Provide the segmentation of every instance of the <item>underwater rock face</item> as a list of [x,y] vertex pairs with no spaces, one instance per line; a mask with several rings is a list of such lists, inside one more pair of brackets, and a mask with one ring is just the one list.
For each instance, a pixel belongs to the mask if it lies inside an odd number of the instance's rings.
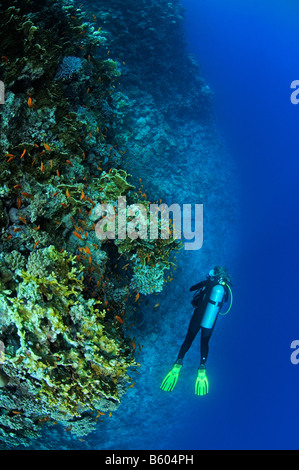
[[126,86],[131,85],[138,89],[148,93],[154,98],[155,104],[171,122],[177,122],[183,119],[194,118],[208,118],[211,108],[212,91],[200,75],[198,63],[187,53],[184,29],[184,10],[180,0],[157,0],[153,1],[143,0],[138,1],[138,8],[136,8],[136,0],[101,0],[101,2],[90,2],[91,7],[95,9],[95,14],[109,43],[109,47],[115,58],[119,61],[122,74],[126,79]]
[[[77,8],[73,1],[31,0],[24,2],[3,0],[0,5],[0,39],[1,47],[0,78],[5,83],[6,101],[2,107],[0,146],[1,154],[0,231],[0,339],[5,346],[5,358],[0,371],[0,427],[1,449],[26,446],[47,428],[63,424],[66,430],[77,436],[83,436],[95,428],[99,419],[115,410],[132,379],[127,372],[138,363],[134,357],[136,345],[124,330],[126,319],[132,315],[132,300],[140,295],[160,291],[165,283],[164,270],[171,268],[170,257],[177,244],[167,241],[126,240],[121,243],[97,239],[91,214],[94,207],[101,202],[116,204],[117,196],[126,196],[131,203],[149,204],[129,181],[130,175],[122,169],[122,158],[126,150],[122,143],[122,125],[126,117],[128,99],[116,88],[120,73],[117,62],[107,56],[106,36],[94,27],[92,16]],[[144,287],[152,271],[153,281],[150,290]]]

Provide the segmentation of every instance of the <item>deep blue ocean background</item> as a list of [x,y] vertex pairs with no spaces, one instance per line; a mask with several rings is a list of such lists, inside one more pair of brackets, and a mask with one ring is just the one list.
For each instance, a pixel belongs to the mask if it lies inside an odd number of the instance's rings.
[[297,296],[298,290],[298,212],[299,192],[298,188],[299,152],[299,108],[290,102],[290,83],[299,77],[298,53],[299,45],[298,25],[299,5],[294,1],[257,1],[183,0],[186,11],[186,31],[189,50],[195,55],[201,66],[201,72],[215,93],[214,112],[218,127],[239,170],[240,196],[240,245],[236,258],[235,298],[231,320],[231,331],[226,330],[225,348],[213,343],[216,350],[217,377],[213,377],[213,395],[203,403],[185,404],[188,411],[184,417],[184,432],[172,439],[176,447],[210,449],[264,449],[298,449],[299,443],[296,425],[298,418],[298,379],[299,367],[290,362],[290,342],[299,336]]

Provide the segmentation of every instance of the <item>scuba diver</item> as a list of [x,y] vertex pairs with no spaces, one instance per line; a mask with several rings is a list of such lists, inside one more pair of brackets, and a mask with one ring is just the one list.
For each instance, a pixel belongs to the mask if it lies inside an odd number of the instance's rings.
[[[191,319],[185,339],[181,347],[176,361],[172,369],[165,377],[159,389],[166,391],[172,391],[176,385],[183,362],[184,357],[193,342],[201,328],[201,358],[195,385],[195,394],[202,396],[207,394],[209,390],[209,385],[206,373],[206,365],[209,349],[209,342],[215,326],[218,314],[224,315],[229,312],[232,304],[231,279],[225,266],[216,266],[207,274],[207,279],[191,287],[189,291],[196,291],[191,303],[195,309]],[[221,313],[220,311],[224,303],[228,301],[230,293],[230,305],[226,313]]]

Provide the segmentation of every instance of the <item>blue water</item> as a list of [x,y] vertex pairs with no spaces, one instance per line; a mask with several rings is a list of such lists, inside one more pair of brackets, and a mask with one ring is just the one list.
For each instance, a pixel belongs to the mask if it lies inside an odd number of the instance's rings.
[[188,46],[201,65],[201,72],[215,92],[214,113],[218,127],[238,168],[239,175],[241,212],[240,221],[241,247],[238,253],[236,279],[234,284],[235,298],[230,330],[225,330],[226,338],[217,336],[215,360],[217,366],[217,377],[212,376],[213,386],[221,389],[221,393],[203,404],[194,404],[190,410],[189,424],[181,435],[174,439],[174,444],[191,448],[214,449],[264,449],[297,449],[299,445],[296,424],[298,420],[298,397],[297,393],[299,368],[290,362],[290,342],[299,337],[298,302],[298,232],[299,107],[290,103],[290,83],[299,77],[298,51],[299,39],[298,29],[299,5],[294,1],[256,1],[184,0]]

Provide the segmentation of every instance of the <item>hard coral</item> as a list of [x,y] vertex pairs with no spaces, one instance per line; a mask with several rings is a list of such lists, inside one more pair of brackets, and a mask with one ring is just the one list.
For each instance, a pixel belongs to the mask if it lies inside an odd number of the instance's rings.
[[[18,398],[23,383],[29,388],[27,392],[29,399],[36,404],[40,403],[39,417],[43,416],[42,408],[47,410],[48,420],[53,422],[58,419],[72,423],[74,418],[84,421],[84,415],[104,404],[107,411],[114,408],[120,400],[123,382],[127,380],[127,368],[135,363],[125,343],[120,330],[114,327],[112,322],[107,319],[102,303],[93,299],[85,300],[83,296],[83,288],[82,269],[78,267],[74,257],[56,251],[53,246],[42,251],[48,256],[49,264],[45,265],[44,270],[36,273],[21,271],[21,281],[17,296],[2,296],[1,306],[3,314],[1,318],[2,336],[5,345],[6,359],[2,369],[10,381],[8,385],[0,395],[0,406],[4,405],[9,395],[12,402]],[[9,430],[17,439],[27,430],[26,422],[20,419],[20,426]],[[26,417],[27,422],[34,418],[26,406],[22,405],[21,411]],[[3,426],[8,428],[7,422],[2,422]],[[35,404],[35,417],[38,408]]]
[[151,294],[155,292],[161,292],[165,283],[164,274],[165,269],[169,269],[169,266],[158,263],[155,266],[145,265],[134,266],[134,273],[132,277],[131,283],[131,287],[142,294],[146,295]]

